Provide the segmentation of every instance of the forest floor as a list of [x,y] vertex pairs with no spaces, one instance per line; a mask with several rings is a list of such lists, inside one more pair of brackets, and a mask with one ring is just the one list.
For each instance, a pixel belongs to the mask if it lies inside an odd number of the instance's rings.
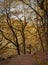
[[11,58],[5,59],[7,60],[0,61],[0,65],[48,65],[48,51],[44,51],[46,52],[40,52],[33,55],[28,54],[24,55],[19,55],[21,56],[18,55],[14,56]]

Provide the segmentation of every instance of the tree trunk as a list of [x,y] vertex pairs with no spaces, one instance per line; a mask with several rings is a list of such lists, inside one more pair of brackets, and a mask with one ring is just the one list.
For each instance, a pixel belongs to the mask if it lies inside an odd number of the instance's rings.
[[39,40],[40,39],[43,52],[44,52],[44,47],[43,43],[40,32],[38,27],[38,23],[36,21],[37,31],[39,36]]
[[47,41],[47,48],[48,46],[48,14],[46,14],[46,18],[47,26],[47,31],[46,35]]
[[47,6],[48,2],[47,0],[46,1],[46,9],[45,13],[47,14],[45,14],[46,18],[45,16],[46,20],[46,27],[47,29],[46,33],[47,45],[48,48],[48,4]]
[[17,46],[17,52],[19,56],[20,54],[20,49],[18,44]]
[[22,34],[23,44],[23,53],[26,54],[26,51],[25,46],[26,48],[25,43],[25,39],[24,30],[22,30]]

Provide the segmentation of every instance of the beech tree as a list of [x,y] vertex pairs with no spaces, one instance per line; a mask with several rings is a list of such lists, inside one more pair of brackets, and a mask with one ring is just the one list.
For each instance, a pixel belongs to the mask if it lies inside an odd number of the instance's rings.
[[[41,1],[37,0],[37,2],[38,6],[42,9],[40,10],[43,10],[45,14],[45,23],[47,30],[45,35],[46,35],[47,47],[48,45],[48,4],[47,6],[48,2],[47,0],[39,0]],[[45,3],[45,4],[44,5],[44,3]]]
[[[10,6],[11,4],[9,0],[8,2],[4,0],[4,3],[3,1],[4,6],[3,6],[5,10],[6,22],[3,21],[4,24],[8,23],[7,24],[8,28],[6,29],[10,28],[9,29],[15,40],[11,41],[13,40],[8,37],[10,36],[6,37],[6,35],[4,33],[8,34],[6,30],[5,33],[1,27],[0,32],[4,38],[14,45],[16,46],[18,55],[20,55],[20,52],[18,40],[17,36],[11,24],[10,13]],[[3,10],[3,12],[4,12],[4,11]]]

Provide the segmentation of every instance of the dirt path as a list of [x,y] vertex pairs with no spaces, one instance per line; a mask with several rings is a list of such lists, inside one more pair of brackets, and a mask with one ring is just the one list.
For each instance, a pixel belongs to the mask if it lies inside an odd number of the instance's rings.
[[48,52],[44,53],[39,53],[36,55],[26,55],[14,56],[14,57],[1,62],[0,61],[0,65],[39,65],[39,63],[42,64],[40,63],[44,64],[43,63],[47,65],[48,65]]

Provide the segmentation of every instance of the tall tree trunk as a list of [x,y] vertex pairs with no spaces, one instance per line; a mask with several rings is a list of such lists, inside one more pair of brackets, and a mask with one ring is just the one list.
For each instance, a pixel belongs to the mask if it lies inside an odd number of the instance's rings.
[[48,5],[47,4],[48,4],[47,0],[46,0],[46,9],[45,13],[47,14],[45,14],[46,18],[45,16],[46,20],[46,29],[47,27],[46,36],[47,46],[48,48]]
[[47,48],[48,46],[48,12],[46,15],[46,20],[47,24],[46,28],[47,26],[47,31],[46,35],[47,41]]
[[20,54],[20,49],[18,44],[17,46],[17,52],[19,56]]
[[38,26],[38,21],[37,23],[38,19],[36,22],[37,31],[39,36],[39,40],[40,39],[43,52],[44,52],[44,47],[42,39]]
[[20,54],[20,49],[18,41],[18,38],[16,36],[16,46],[17,44],[16,48],[17,46],[17,52],[19,56]]
[[18,40],[17,35],[13,29],[12,25],[10,24],[11,20],[8,13],[6,13],[7,15],[7,23],[14,36],[16,40],[15,44],[16,42],[15,46],[17,47],[17,52],[19,56],[20,54],[20,50]]
[[43,52],[44,52],[44,48],[43,43],[40,32],[39,31],[38,26],[37,29],[40,41],[41,41],[41,44]]
[[24,30],[22,30],[22,34],[23,44],[23,53],[26,54],[26,51],[25,46],[26,48],[25,43],[25,39]]

